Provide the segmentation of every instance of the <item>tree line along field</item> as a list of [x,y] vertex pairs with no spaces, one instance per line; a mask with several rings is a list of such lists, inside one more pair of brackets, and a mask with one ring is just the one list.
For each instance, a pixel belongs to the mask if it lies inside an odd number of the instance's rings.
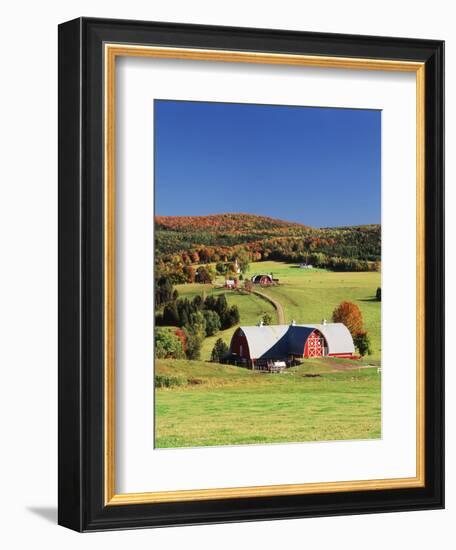
[[[266,313],[270,313],[276,323],[276,315],[275,310],[270,303],[256,295],[229,291],[223,288],[215,288],[210,285],[200,284],[190,284],[186,285],[175,285],[181,298],[192,298],[197,295],[212,295],[217,296],[221,294],[225,294],[229,306],[237,305],[239,309],[241,317],[241,324],[248,325],[254,325],[258,323],[262,316]],[[201,359],[206,361],[210,360],[211,352],[214,345],[217,339],[221,338],[229,345],[232,335],[238,326],[234,326],[226,330],[222,330],[215,335],[204,339],[201,348]]]
[[[271,297],[282,305],[287,324],[294,320],[299,324],[319,323],[324,318],[330,321],[334,309],[343,301],[354,302],[361,310],[363,316],[364,328],[368,330],[372,346],[372,354],[367,358],[377,365],[381,355],[381,303],[375,299],[376,289],[381,286],[381,275],[377,272],[334,272],[317,269],[301,269],[295,264],[269,261],[251,263],[245,277],[250,277],[255,274],[270,273],[281,282],[278,286],[261,288],[262,293]],[[254,294],[244,294],[205,284],[184,284],[175,286],[181,298],[192,298],[197,295],[225,294],[229,305],[238,305],[241,317],[240,325],[250,325],[257,324],[264,313],[270,313],[277,324],[277,315],[271,303]],[[215,341],[220,337],[229,345],[232,335],[237,327],[232,327],[202,341],[201,360],[209,360]]]
[[381,377],[376,368],[366,366],[366,362],[358,362],[353,369],[353,361],[324,358],[304,361],[301,366],[291,368],[281,374],[268,375],[238,367],[208,363],[203,361],[160,359],[156,361],[155,376],[171,383],[175,382],[175,387],[155,389],[155,448],[164,448],[338,440],[373,439],[381,437]]

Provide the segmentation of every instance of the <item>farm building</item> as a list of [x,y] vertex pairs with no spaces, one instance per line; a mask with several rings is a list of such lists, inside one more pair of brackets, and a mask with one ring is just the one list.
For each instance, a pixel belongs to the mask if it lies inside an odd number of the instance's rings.
[[289,365],[295,361],[303,358],[327,356],[334,357],[353,358],[355,351],[353,340],[349,331],[343,323],[330,323],[299,325],[293,323],[289,325],[251,326],[243,326],[238,328],[233,335],[230,346],[231,360],[252,368],[259,368],[272,362],[284,361]]
[[232,289],[233,289],[237,288],[238,284],[238,280],[236,279],[226,279],[225,282],[225,288]]
[[254,275],[251,279],[252,283],[257,284],[261,284],[259,285],[265,286],[274,285],[272,284],[278,283],[278,279],[274,279],[272,274],[256,274],[258,275]]

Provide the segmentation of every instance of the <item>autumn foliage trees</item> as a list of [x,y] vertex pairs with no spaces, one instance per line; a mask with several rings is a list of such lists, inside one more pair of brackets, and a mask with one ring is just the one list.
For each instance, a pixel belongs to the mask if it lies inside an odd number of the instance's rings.
[[351,302],[345,301],[340,303],[338,307],[333,311],[332,318],[333,322],[338,323],[343,323],[347,327],[351,334],[353,336],[363,328],[363,323],[362,314],[360,308],[355,304]]
[[225,213],[203,216],[156,216],[155,221],[157,229],[165,229],[171,231],[186,233],[190,233],[196,230],[210,232],[221,232],[225,233],[242,232],[256,232],[286,229],[294,227],[300,230],[307,227],[301,224],[281,220],[265,216],[245,213]]
[[216,264],[216,273],[223,274],[233,271],[232,265],[237,261],[242,273],[246,272],[249,262],[268,260],[309,263],[315,266],[336,271],[376,271],[380,270],[381,246],[381,229],[379,225],[329,228],[316,229],[303,225],[265,217],[246,214],[221,214],[214,216],[174,217],[156,217],[155,228],[156,273],[172,276],[174,284],[198,282],[210,282],[216,274],[204,271],[199,276],[196,266],[203,266],[206,271],[210,264]]
[[351,333],[355,347],[357,348],[362,357],[371,353],[371,343],[368,331],[363,329],[363,320],[360,308],[355,304],[349,301],[345,301],[340,303],[338,307],[333,311],[332,318],[333,322],[338,323],[343,323]]

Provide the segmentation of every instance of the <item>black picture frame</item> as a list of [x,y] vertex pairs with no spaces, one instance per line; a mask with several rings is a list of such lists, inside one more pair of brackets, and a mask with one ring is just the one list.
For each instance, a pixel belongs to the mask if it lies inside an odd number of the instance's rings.
[[[444,508],[444,498],[444,42],[436,40],[364,36],[102,19],[80,18],[59,25],[59,406],[59,469],[58,476],[59,524],[77,531],[91,531],[146,527],[245,521],[432,509]],[[425,277],[425,488],[391,489],[150,504],[105,506],[104,494],[103,293],[103,45],[107,42],[166,46],[361,58],[417,61],[425,63],[425,242],[426,254]]]

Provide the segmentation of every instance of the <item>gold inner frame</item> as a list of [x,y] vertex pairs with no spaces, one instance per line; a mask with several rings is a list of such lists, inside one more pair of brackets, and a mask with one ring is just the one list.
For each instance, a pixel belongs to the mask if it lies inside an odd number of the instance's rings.
[[[267,53],[111,44],[104,44],[104,262],[104,485],[105,505],[139,504],[232,498],[308,494],[351,491],[425,487],[424,410],[425,341],[424,336],[425,303],[424,286],[425,248],[424,171],[425,153],[424,131],[425,119],[425,64],[417,62]],[[115,174],[116,58],[120,56],[161,58],[290,65],[308,67],[412,72],[416,74],[416,250],[417,257],[416,270],[416,338],[416,477],[258,486],[116,494],[115,487]]]

